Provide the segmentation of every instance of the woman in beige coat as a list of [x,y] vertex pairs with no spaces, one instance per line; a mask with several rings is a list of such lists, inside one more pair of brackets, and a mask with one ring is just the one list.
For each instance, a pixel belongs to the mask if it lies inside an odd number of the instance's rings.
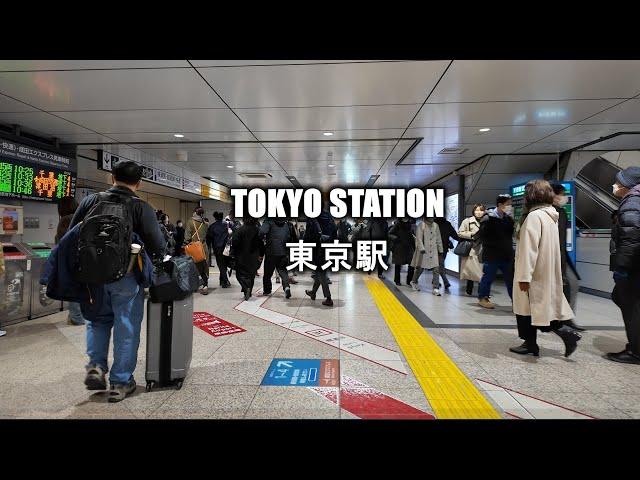
[[415,235],[416,237],[416,246],[410,266],[416,268],[411,283],[412,288],[417,291],[420,290],[418,282],[420,276],[423,270],[432,270],[433,274],[432,283],[434,295],[440,296],[439,287],[439,257],[443,252],[442,240],[439,228],[432,218],[427,218],[417,226]]
[[525,207],[517,237],[514,277],[513,300],[513,310],[516,315],[519,337],[525,341],[521,346],[510,348],[513,353],[539,355],[539,348],[536,342],[537,330],[552,331],[562,339],[565,345],[565,357],[569,356],[577,347],[577,342],[582,336],[562,322],[572,319],[574,315],[563,293],[559,237],[557,223],[559,215],[552,205],[554,196],[551,185],[545,180],[532,180],[525,186]]
[[473,293],[473,284],[481,280],[483,273],[483,268],[479,258],[481,246],[479,241],[478,234],[480,227],[479,219],[483,216],[486,210],[485,206],[481,204],[476,204],[473,208],[473,215],[462,222],[458,231],[458,235],[460,239],[474,241],[473,246],[467,257],[461,257],[461,263],[460,280],[467,280],[466,285],[466,293],[471,296]]

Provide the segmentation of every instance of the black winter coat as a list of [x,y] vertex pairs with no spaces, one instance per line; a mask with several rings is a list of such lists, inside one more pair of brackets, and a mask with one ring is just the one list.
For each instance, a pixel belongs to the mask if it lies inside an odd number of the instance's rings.
[[411,230],[411,223],[399,221],[394,224],[389,231],[389,239],[392,245],[391,249],[392,253],[391,259],[393,264],[400,265],[410,264],[414,254],[415,248],[415,237]]
[[260,265],[260,257],[264,256],[265,252],[265,247],[264,243],[259,237],[259,229],[257,225],[244,224],[235,230],[232,237],[231,254],[235,259],[236,270],[249,273],[255,275]]
[[434,220],[438,225],[440,231],[443,248],[445,252],[450,248],[452,248],[452,244],[449,239],[452,238],[459,242],[459,238],[457,232],[453,227],[449,221],[444,218],[435,218]]
[[617,222],[614,227],[615,251],[614,263],[615,271],[626,272],[633,274],[640,274],[640,185],[637,185],[621,200],[618,211]]
[[290,232],[289,225],[284,219],[269,219],[264,222],[260,228],[260,238],[266,240],[266,255],[273,256],[281,256],[289,254],[285,243],[290,242]]
[[499,217],[495,210],[490,210],[489,213],[485,214],[480,221],[480,228],[479,235],[482,245],[482,261],[491,263],[500,262],[508,262],[512,261],[514,257],[513,244],[514,221],[510,216],[506,215]]

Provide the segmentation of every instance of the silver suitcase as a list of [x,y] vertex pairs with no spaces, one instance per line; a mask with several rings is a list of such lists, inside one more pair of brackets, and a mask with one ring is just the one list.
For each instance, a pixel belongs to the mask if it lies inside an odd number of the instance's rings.
[[172,302],[157,303],[147,302],[147,335],[146,358],[146,390],[150,391],[155,387],[166,387],[171,386],[180,389],[188,372],[192,356],[193,328],[193,296],[189,295],[186,299]]

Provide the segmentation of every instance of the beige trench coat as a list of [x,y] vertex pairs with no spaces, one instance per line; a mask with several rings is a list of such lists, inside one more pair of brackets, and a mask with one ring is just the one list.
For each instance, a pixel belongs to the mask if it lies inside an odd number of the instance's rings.
[[[417,226],[415,235],[416,237],[416,248],[411,262],[411,266],[429,270],[439,266],[439,259],[438,255],[443,252],[442,240],[438,225],[434,222],[430,224],[424,221]],[[420,252],[424,250],[424,255]]]
[[[461,257],[461,264],[460,279],[463,280],[480,281],[483,274],[483,268],[479,258],[481,246],[477,240],[467,257]],[[478,220],[473,216],[463,220],[458,231],[458,235],[461,239],[472,240],[472,237],[478,233],[480,226]]]
[[[519,315],[531,315],[533,326],[549,326],[552,320],[571,320],[574,315],[563,293],[563,288],[558,228],[557,223],[559,215],[552,206],[545,206],[532,209],[521,226],[516,249],[513,291],[513,312]],[[519,282],[530,282],[529,292],[522,292],[519,287]]]

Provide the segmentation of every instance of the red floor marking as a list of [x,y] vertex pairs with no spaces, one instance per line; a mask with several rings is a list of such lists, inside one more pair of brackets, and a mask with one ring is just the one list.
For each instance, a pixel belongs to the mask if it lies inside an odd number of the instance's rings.
[[317,393],[362,419],[391,419],[431,420],[436,418],[434,416],[387,395],[365,384],[346,376],[342,376],[341,389],[309,387]]
[[217,337],[238,333],[245,332],[246,330],[240,327],[230,323],[218,317],[205,312],[193,312],[193,325],[199,328],[212,336]]

